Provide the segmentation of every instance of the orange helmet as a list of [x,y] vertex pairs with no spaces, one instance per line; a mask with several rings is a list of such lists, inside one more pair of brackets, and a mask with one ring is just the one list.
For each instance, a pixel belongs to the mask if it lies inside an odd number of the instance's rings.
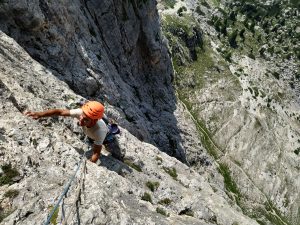
[[104,111],[104,107],[100,102],[94,101],[90,101],[86,103],[82,106],[83,113],[84,112],[89,118],[94,119],[101,119],[103,117]]

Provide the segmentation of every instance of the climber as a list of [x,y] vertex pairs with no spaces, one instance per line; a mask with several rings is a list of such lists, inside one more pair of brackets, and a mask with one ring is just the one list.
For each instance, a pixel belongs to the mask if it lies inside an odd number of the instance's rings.
[[63,116],[68,116],[72,117],[77,118],[80,126],[82,126],[84,133],[90,138],[94,140],[93,147],[93,152],[92,156],[90,160],[95,163],[99,159],[102,146],[104,140],[108,132],[108,129],[103,119],[104,113],[104,106],[100,103],[96,101],[89,101],[80,108],[70,110],[66,109],[52,109],[44,111],[38,112],[34,112],[28,111],[24,113],[25,115],[33,118],[34,119],[38,119],[42,117]]

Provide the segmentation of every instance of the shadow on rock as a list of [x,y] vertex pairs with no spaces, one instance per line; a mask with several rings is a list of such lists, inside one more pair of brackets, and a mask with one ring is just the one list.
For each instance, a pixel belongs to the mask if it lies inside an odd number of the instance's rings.
[[133,172],[133,170],[128,166],[122,162],[116,159],[110,155],[109,156],[101,155],[100,159],[100,163],[98,163],[99,166],[106,167],[108,170],[113,171],[120,175],[124,177],[125,175]]

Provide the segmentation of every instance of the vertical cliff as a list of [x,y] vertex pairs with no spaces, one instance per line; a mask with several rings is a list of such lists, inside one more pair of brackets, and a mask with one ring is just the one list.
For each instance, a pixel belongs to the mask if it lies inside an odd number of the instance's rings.
[[184,160],[183,151],[179,144],[179,131],[176,125],[176,119],[173,114],[176,107],[176,100],[172,86],[173,72],[170,59],[161,33],[158,14],[155,1],[42,1],[2,1],[0,9],[0,28],[7,34],[12,37],[29,52],[31,56],[53,72],[58,78],[64,81],[77,93],[87,98],[99,99],[117,108],[123,114],[119,122],[141,140],[156,144],[159,148],[168,153]]

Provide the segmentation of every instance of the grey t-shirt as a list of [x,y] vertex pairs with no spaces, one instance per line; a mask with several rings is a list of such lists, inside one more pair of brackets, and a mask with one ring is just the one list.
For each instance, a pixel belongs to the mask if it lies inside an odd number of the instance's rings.
[[[98,145],[102,145],[105,138],[108,132],[108,129],[104,121],[101,119],[102,120],[98,120],[96,124],[93,127],[89,128],[84,126],[82,127],[85,134],[90,138],[94,140],[94,144]],[[81,108],[76,109],[70,110],[70,116],[79,119],[80,116],[83,112]]]

